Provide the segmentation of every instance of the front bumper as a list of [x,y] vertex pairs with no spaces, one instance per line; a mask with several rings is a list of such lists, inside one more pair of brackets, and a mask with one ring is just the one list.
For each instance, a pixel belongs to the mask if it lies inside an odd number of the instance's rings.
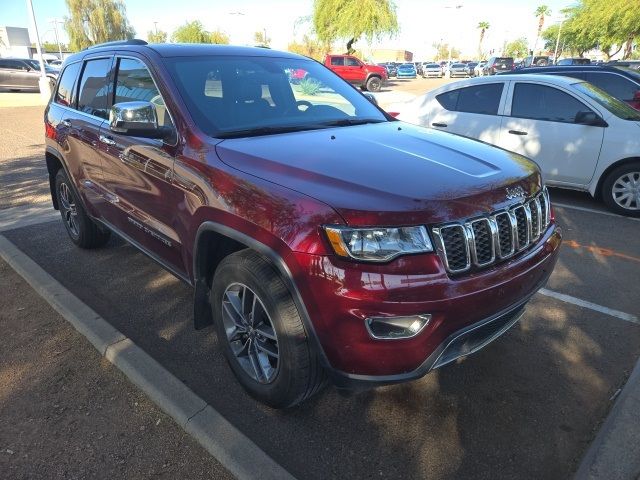
[[[501,334],[516,321],[526,302],[547,280],[555,265],[561,238],[560,230],[553,223],[537,244],[517,257],[491,268],[456,278],[448,277],[438,256],[434,254],[401,257],[385,265],[376,265],[350,262],[327,256],[296,254],[298,263],[307,272],[303,297],[328,364],[330,374],[336,384],[351,387],[367,384],[388,384],[414,379],[463,355],[472,353]],[[431,314],[431,322],[414,338],[387,340],[375,340],[366,332],[364,319],[374,316],[393,316]]]

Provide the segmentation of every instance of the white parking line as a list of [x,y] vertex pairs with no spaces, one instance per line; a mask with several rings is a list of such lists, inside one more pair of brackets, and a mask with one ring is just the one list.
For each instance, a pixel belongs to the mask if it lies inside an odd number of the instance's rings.
[[543,288],[537,293],[568,303],[595,311],[633,323],[640,324],[640,319],[634,315],[619,311],[568,295]]
[[552,206],[561,208],[570,209],[588,212],[592,213],[596,213],[608,216],[616,217],[634,221],[640,221],[640,218],[629,217],[617,214],[610,212],[584,207],[569,205],[552,201]]
[[75,296],[5,237],[0,234],[0,256],[46,301],[99,351],[101,355],[119,369],[158,406],[170,416],[238,479],[252,480],[258,478],[265,480],[294,480],[293,476],[271,458],[253,442],[158,362],[101,317],[97,313]]

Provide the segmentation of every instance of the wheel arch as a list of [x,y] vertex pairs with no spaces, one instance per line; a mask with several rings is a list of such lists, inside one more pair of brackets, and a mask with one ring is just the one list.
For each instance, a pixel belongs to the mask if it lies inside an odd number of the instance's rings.
[[68,176],[68,172],[66,169],[62,160],[59,155],[54,149],[47,147],[45,153],[45,157],[49,180],[49,184],[52,203],[55,210],[59,210],[57,198],[55,191],[55,180],[57,173],[60,169],[64,169]]
[[212,221],[206,221],[200,225],[197,232],[194,246],[193,259],[193,275],[195,288],[194,299],[194,325],[195,329],[201,329],[213,323],[209,294],[214,273],[217,266],[223,258],[229,254],[245,249],[250,249],[258,253],[270,263],[281,277],[295,304],[309,338],[311,346],[319,356],[324,367],[331,367],[319,341],[304,301],[294,279],[294,275],[282,256],[272,247],[240,231],[226,225]]
[[636,156],[637,157],[628,157],[617,161],[608,166],[600,175],[597,181],[595,188],[591,193],[596,198],[602,198],[602,190],[604,182],[607,176],[615,169],[621,166],[631,163],[636,162],[640,162],[640,157]]

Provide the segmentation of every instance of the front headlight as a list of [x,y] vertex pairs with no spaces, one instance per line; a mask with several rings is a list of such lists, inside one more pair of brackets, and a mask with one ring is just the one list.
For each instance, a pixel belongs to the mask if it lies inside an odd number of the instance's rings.
[[385,262],[404,254],[432,252],[433,247],[426,230],[425,226],[381,228],[352,228],[340,226],[324,226],[325,231],[335,253],[342,257],[347,257],[359,260],[377,262]]

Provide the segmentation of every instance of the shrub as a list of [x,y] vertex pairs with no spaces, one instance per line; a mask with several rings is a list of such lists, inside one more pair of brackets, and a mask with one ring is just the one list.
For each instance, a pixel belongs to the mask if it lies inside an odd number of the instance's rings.
[[314,79],[304,78],[300,83],[301,90],[304,95],[314,96],[319,93],[320,87],[320,83]]

